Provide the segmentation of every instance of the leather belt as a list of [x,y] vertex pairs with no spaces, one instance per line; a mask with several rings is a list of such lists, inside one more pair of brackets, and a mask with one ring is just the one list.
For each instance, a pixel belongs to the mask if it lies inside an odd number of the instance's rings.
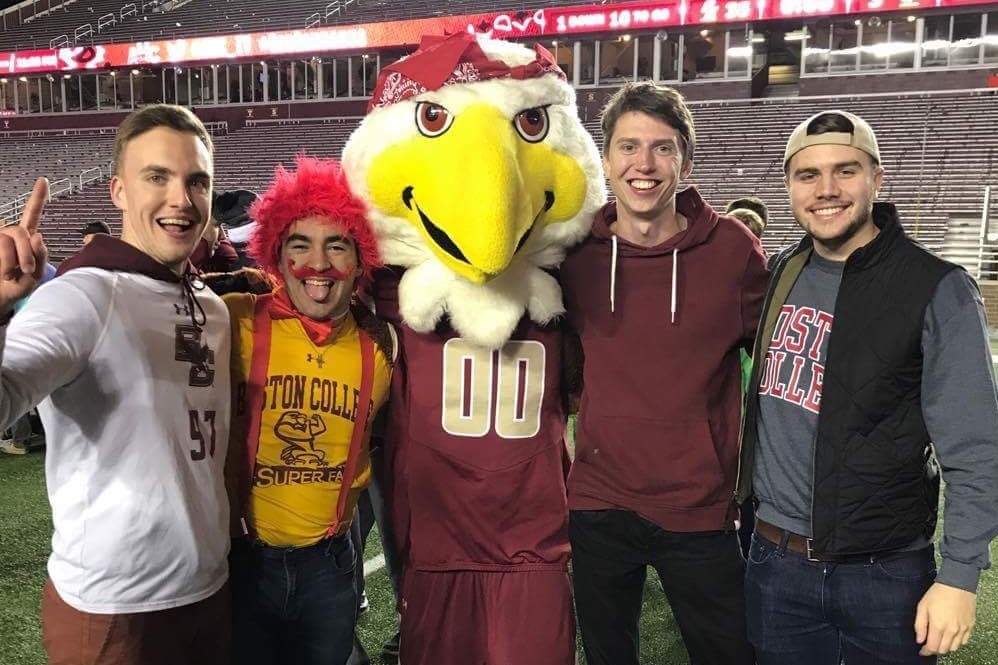
[[891,554],[890,552],[877,554],[824,555],[814,552],[812,539],[786,530],[757,518],[755,526],[756,533],[773,543],[782,547],[785,539],[785,549],[789,551],[804,555],[808,561],[814,562],[835,563],[872,562],[882,556]]

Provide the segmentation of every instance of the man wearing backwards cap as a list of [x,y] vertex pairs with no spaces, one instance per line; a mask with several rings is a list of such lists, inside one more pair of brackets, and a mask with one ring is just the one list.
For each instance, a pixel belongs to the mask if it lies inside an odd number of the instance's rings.
[[377,248],[360,203],[350,193],[337,163],[299,157],[295,173],[278,167],[274,183],[250,211],[257,224],[250,242],[250,253],[281,285],[268,295],[232,294],[225,297],[231,316],[233,348],[232,373],[235,400],[228,472],[235,536],[230,562],[234,610],[234,662],[240,665],[294,663],[324,665],[343,665],[351,653],[357,608],[354,584],[354,553],[348,533],[357,498],[371,478],[369,455],[370,423],[388,395],[395,335],[352,298],[358,285],[364,286],[379,263]]
[[[805,120],[792,133],[785,152],[785,181],[795,217],[807,236],[777,257],[756,342],[755,363],[748,392],[736,501],[756,496],[757,522],[745,578],[749,633],[760,664],[929,663],[967,643],[973,628],[979,572],[989,566],[989,542],[998,532],[998,409],[981,297],[974,281],[962,268],[938,258],[904,234],[893,204],[873,203],[884,176],[876,137],[867,122],[847,112],[827,111]],[[940,469],[947,482],[941,566],[937,575],[933,552]]]

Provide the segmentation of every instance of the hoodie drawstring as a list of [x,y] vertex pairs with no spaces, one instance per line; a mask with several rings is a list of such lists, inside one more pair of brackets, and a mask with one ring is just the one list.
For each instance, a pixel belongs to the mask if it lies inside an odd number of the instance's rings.
[[[615,291],[616,275],[618,255],[618,240],[616,235],[611,235],[611,242],[612,247],[611,252],[609,298],[611,314],[615,311]],[[675,324],[677,309],[677,297],[678,287],[677,283],[678,271],[678,248],[673,248],[673,254],[672,278],[671,291],[671,323]]]
[[194,291],[206,288],[204,282],[190,273],[186,273],[181,279],[181,285],[191,319],[192,324],[199,330],[202,330],[206,322],[206,313],[195,295]]
[[675,323],[677,307],[677,286],[678,248],[673,248],[673,255],[672,278],[671,309],[671,323]]
[[617,260],[618,248],[618,241],[616,235],[611,236],[612,247],[610,273],[610,291],[609,295],[610,301],[610,308],[612,314],[615,310],[615,284]]

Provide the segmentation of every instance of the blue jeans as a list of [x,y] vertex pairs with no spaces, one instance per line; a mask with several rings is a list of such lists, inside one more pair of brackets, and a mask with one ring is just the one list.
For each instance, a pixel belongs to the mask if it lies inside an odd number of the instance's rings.
[[234,541],[230,559],[230,579],[233,603],[233,663],[240,665],[342,665],[347,662],[352,649],[357,607],[357,597],[354,580],[354,550],[348,535],[322,541],[312,546],[300,548],[278,548],[242,540]]
[[915,641],[914,622],[917,604],[934,581],[936,570],[932,547],[847,563],[809,562],[804,555],[786,550],[754,533],[747,565],[745,588],[749,638],[755,648],[758,665],[839,665],[843,660],[846,665],[902,664],[925,665],[936,663],[936,658],[918,656],[919,646]]

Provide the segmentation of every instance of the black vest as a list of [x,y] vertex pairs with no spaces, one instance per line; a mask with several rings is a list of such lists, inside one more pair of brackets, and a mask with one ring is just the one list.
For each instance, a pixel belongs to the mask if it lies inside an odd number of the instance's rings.
[[[875,204],[873,215],[880,232],[872,242],[852,254],[846,262],[836,303],[826,362],[815,446],[812,516],[814,551],[828,556],[889,551],[933,535],[938,509],[939,477],[921,407],[922,339],[925,311],[942,277],[957,266],[937,257],[905,235],[892,204]],[[796,249],[781,256],[770,289],[754,357],[763,359],[768,343],[764,331],[769,312],[778,312],[804,262],[796,263],[796,274],[786,269],[792,258],[812,249],[807,237]],[[758,361],[754,369],[747,403],[738,497],[750,495],[757,430],[759,377],[763,363]]]

